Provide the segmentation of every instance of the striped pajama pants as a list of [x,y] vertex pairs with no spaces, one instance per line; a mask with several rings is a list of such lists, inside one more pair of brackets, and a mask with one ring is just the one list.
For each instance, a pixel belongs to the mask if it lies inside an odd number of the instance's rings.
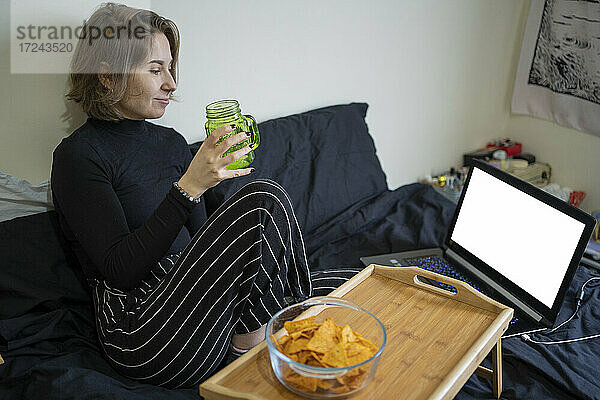
[[325,295],[357,273],[359,269],[348,268],[314,272],[309,271],[302,236],[288,196],[284,189],[273,181],[260,179],[245,185],[215,211],[182,252],[168,255],[159,261],[138,288],[125,292],[111,287],[101,280],[91,280],[98,335],[106,357],[121,374],[138,381],[171,388],[195,386],[212,375],[219,368],[223,366],[229,351],[231,338],[234,333],[247,333],[260,328],[278,311],[288,305],[312,296]]

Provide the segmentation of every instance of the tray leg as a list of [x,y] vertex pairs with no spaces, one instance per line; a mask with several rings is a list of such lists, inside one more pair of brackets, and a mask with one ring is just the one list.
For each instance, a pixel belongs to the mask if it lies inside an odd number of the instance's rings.
[[491,351],[492,359],[492,370],[482,366],[478,366],[474,373],[484,378],[489,379],[492,383],[493,393],[496,398],[500,398],[502,390],[502,362],[501,343],[500,338],[495,344]]
[[502,361],[501,340],[499,339],[496,343],[491,352],[492,354],[493,376],[492,379],[493,393],[495,397],[499,399],[502,392]]

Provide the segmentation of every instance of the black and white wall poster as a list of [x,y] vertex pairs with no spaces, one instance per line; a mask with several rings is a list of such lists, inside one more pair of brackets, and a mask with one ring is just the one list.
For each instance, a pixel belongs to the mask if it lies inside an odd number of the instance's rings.
[[553,121],[563,126],[591,133],[600,136],[600,0],[532,0],[523,41],[512,101],[512,112],[516,114],[524,114]]

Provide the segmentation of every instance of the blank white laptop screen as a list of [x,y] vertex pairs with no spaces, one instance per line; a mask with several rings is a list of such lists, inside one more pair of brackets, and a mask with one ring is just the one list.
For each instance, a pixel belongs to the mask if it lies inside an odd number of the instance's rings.
[[478,168],[474,168],[456,222],[451,239],[529,293],[551,309],[584,229],[585,224],[524,193]]

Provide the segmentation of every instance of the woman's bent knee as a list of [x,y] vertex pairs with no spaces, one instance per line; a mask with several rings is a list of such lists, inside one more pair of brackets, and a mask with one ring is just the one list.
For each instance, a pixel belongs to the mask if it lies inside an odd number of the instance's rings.
[[288,195],[286,191],[280,184],[273,180],[266,178],[259,178],[252,181],[243,186],[240,190],[246,189],[261,190]]
[[275,197],[279,199],[284,203],[291,203],[289,195],[283,186],[273,180],[261,178],[252,181],[248,183],[238,190],[232,197],[244,196],[250,194],[264,194],[270,197]]

